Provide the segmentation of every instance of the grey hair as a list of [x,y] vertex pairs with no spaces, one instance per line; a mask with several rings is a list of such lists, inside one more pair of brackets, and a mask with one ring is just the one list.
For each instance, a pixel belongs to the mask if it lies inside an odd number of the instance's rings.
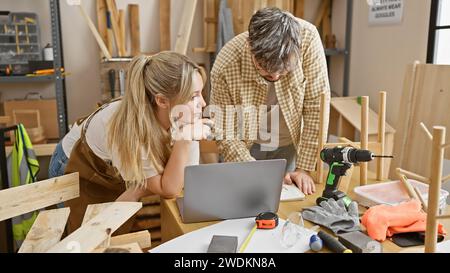
[[287,70],[291,71],[296,64],[300,55],[301,35],[301,28],[300,24],[292,14],[275,7],[259,9],[251,18],[248,31],[249,35],[248,39],[251,52],[260,66],[269,73],[275,73]]

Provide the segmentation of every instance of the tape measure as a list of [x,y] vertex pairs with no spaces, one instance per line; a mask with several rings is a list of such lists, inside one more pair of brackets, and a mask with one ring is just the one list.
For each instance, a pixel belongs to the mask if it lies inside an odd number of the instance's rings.
[[256,223],[257,229],[273,229],[277,227],[279,222],[279,219],[277,214],[270,212],[266,212],[259,214],[256,218]]

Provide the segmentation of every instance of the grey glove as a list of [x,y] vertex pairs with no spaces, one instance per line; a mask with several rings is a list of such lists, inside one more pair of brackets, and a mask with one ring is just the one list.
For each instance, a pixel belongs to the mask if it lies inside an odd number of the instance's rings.
[[350,204],[347,210],[342,199],[336,202],[334,199],[328,199],[330,200],[321,202],[320,206],[316,206],[304,209],[302,213],[303,218],[309,221],[314,223],[325,227],[331,230],[336,234],[341,234],[360,230],[359,214],[358,209],[358,204],[354,201],[350,203]]

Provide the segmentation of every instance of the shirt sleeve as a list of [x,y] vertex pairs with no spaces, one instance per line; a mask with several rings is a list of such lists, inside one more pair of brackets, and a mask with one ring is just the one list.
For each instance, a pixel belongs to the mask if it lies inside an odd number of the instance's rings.
[[233,122],[233,126],[226,123],[225,112],[226,106],[234,105],[231,98],[229,89],[225,81],[218,75],[212,75],[211,80],[211,104],[220,109],[223,114],[221,120],[216,120],[217,123],[221,121],[221,125],[223,140],[217,140],[219,149],[226,162],[241,162],[256,161],[251,155],[249,150],[252,143],[239,140],[226,140],[226,136],[229,135],[235,136],[237,131],[237,122]]
[[[310,44],[304,54],[303,61],[303,69],[306,82],[302,116],[303,116],[303,129],[300,143],[297,149],[297,157],[296,168],[308,171],[314,171],[316,167],[317,159],[320,116],[320,98],[322,93],[326,93],[327,101],[324,109],[326,113],[329,113],[330,91],[326,59],[321,39],[318,32],[315,28],[312,33]],[[328,118],[326,118],[324,127],[328,129]],[[327,138],[326,131],[323,139]]]

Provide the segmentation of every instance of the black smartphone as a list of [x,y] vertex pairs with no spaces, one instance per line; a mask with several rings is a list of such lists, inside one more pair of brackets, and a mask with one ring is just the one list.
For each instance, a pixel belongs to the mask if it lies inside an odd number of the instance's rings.
[[209,246],[207,253],[237,253],[238,237],[234,236],[222,236],[214,235]]

